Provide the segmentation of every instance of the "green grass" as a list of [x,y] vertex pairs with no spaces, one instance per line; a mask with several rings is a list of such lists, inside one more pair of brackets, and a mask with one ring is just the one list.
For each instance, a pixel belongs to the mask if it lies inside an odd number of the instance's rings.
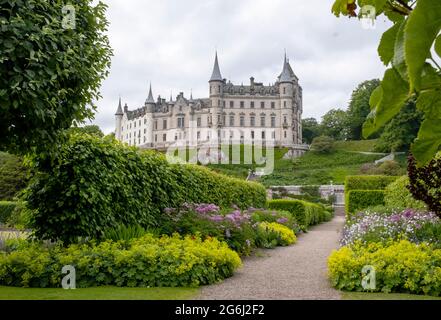
[[371,140],[347,141],[336,141],[334,145],[336,150],[345,151],[349,151],[370,152],[375,152],[375,145],[377,141],[375,138]]
[[196,288],[146,288],[110,287],[81,288],[72,290],[67,290],[59,288],[24,288],[0,286],[0,300],[186,300],[194,298],[200,290]]
[[343,184],[346,176],[351,175],[358,174],[361,164],[372,162],[382,157],[378,155],[368,155],[342,151],[336,151],[329,154],[319,154],[312,152],[308,152],[302,157],[292,160],[283,159],[276,161],[274,173],[270,175],[261,178],[261,182],[266,186],[279,185],[314,185],[329,184],[331,180],[333,184]]
[[441,297],[436,297],[424,295],[419,295],[399,293],[388,293],[390,294],[382,293],[375,293],[353,292],[341,292],[342,299],[345,300],[441,300]]

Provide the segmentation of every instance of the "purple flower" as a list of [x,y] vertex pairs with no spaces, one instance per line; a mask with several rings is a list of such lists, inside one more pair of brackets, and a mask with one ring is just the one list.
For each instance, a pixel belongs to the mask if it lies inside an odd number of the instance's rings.
[[286,217],[285,217],[283,217],[276,220],[276,222],[280,224],[284,224],[289,221],[288,220]]

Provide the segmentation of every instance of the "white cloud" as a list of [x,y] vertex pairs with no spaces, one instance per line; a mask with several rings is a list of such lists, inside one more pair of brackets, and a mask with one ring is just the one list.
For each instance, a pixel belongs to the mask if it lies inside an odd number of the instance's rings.
[[312,116],[319,118],[329,109],[337,107],[346,108],[352,90],[362,81],[382,76],[384,69],[377,56],[376,50],[381,34],[388,27],[384,21],[378,21],[377,30],[364,30],[356,19],[336,18],[330,10],[333,1],[323,0],[300,1],[284,0],[204,0],[164,0],[160,1],[130,0],[109,0],[108,18],[110,22],[109,35],[114,54],[110,75],[103,83],[102,90],[103,99],[98,102],[98,111],[94,121],[107,133],[114,129],[114,115],[119,95],[132,109],[141,106],[147,96],[149,82],[152,81],[155,97],[159,94],[168,98],[172,90],[175,97],[181,90],[188,96],[192,88],[194,97],[206,97],[208,93],[208,80],[212,69],[214,49],[218,47],[221,71],[224,76],[236,83],[248,82],[251,75],[258,81],[266,83],[273,82],[281,70],[284,49],[286,49],[295,72],[300,79],[304,94],[304,117]]

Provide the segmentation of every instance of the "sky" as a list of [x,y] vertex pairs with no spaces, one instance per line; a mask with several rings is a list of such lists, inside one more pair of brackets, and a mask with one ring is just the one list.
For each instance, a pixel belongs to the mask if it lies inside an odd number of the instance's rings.
[[192,90],[194,98],[208,98],[208,83],[213,67],[215,50],[217,49],[222,76],[236,84],[248,84],[252,75],[256,82],[274,83],[281,71],[285,51],[303,89],[303,118],[312,117],[319,119],[332,108],[346,109],[352,92],[361,81],[382,77],[385,68],[377,56],[377,49],[381,34],[391,25],[382,18],[377,19],[375,29],[366,29],[358,19],[343,17],[337,18],[331,12],[333,0],[129,0],[107,0],[108,8],[107,17],[110,23],[108,34],[114,52],[109,77],[102,82],[101,92],[102,98],[97,103],[98,109],[93,123],[99,125],[106,134],[113,131],[119,95],[131,110],[141,107],[148,95],[148,89],[151,82],[155,99],[160,95],[168,100],[172,92],[174,98],[182,91],[187,98]]

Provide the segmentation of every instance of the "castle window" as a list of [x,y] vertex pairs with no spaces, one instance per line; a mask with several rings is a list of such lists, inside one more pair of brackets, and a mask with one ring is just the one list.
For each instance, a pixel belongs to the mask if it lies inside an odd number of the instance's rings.
[[250,107],[253,108],[254,108],[254,101],[251,101],[250,103]]
[[146,129],[144,129],[144,134],[146,134]]
[[197,133],[197,140],[200,140],[200,137],[201,135],[199,130]]
[[167,121],[165,118],[163,121],[163,129],[167,129]]
[[144,135],[143,141],[144,139],[144,143],[146,143],[146,137]]
[[275,131],[272,131],[272,139],[275,139]]
[[144,126],[147,122],[147,119],[144,119]]
[[234,101],[231,101],[229,102],[230,108],[234,108]]
[[179,140],[178,139],[178,137],[176,133],[175,135],[175,141]]
[[260,123],[261,127],[265,127],[265,116],[261,116],[260,119]]
[[232,126],[234,126],[234,115],[230,115],[229,121],[229,125]]
[[283,87],[283,94],[286,94],[286,87]]
[[225,109],[226,103],[226,101],[223,101],[223,106]]
[[157,142],[157,134],[155,134],[155,142]]
[[166,136],[166,134],[163,134],[163,140],[164,142],[167,141]]
[[287,118],[288,117],[284,116],[284,124],[287,124]]
[[286,101],[285,100],[283,103],[284,107],[285,109],[287,105]]
[[157,130],[158,128],[158,123],[156,119],[154,122],[154,129]]
[[265,131],[262,131],[261,134],[262,141],[263,140],[265,139]]
[[243,127],[245,125],[244,120],[244,116],[240,116],[240,126]]
[[244,108],[244,101],[240,101],[240,108]]
[[264,109],[265,107],[265,103],[263,100],[261,103],[261,109]]
[[182,110],[182,106],[179,106],[179,110],[181,113]]
[[234,132],[232,131],[230,131],[230,139],[233,139],[234,137]]
[[287,136],[287,134],[285,130],[284,132],[284,138],[288,137]]
[[271,108],[274,109],[275,107],[275,102],[271,102]]
[[122,133],[124,130],[124,126],[122,126],[121,129]]
[[136,128],[136,121],[134,121],[134,128]]
[[132,124],[130,122],[130,130],[132,128]]
[[251,131],[251,139],[254,139],[254,131]]
[[139,126],[141,126],[141,120],[139,120]]
[[217,117],[218,124],[221,124],[221,117],[219,114]]
[[255,126],[255,116],[251,116],[250,119],[250,126],[253,126],[251,127]]
[[197,127],[200,127],[201,125],[201,117],[198,117],[197,120]]
[[271,118],[271,127],[275,127],[276,125],[276,118],[277,117],[273,116]]

